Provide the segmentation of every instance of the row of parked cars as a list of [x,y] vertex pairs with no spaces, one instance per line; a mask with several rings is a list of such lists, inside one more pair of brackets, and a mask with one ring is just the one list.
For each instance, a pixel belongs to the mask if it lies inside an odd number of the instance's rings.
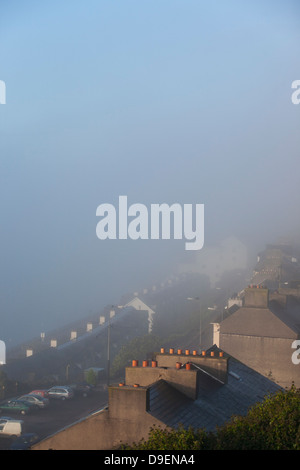
[[[58,400],[67,400],[71,399],[76,395],[87,396],[91,389],[91,387],[87,384],[83,383],[66,386],[55,386],[46,390],[44,389],[34,390],[29,393],[16,398],[7,400],[0,403],[0,413],[26,415],[34,411],[47,408],[49,405],[51,399]],[[23,421],[7,416],[0,416],[0,435],[13,437],[18,439],[14,441],[11,448],[18,448],[15,446],[28,446],[38,439],[37,435],[33,433],[25,434],[22,433],[23,427]]]
[[6,412],[10,412],[16,414],[26,415],[36,410],[46,408],[49,406],[49,399],[61,399],[61,400],[73,398],[74,394],[73,390],[71,388],[63,386],[56,386],[58,387],[53,387],[48,390],[35,390],[25,395],[23,395],[17,398],[10,399],[0,403],[0,413]]
[[35,410],[45,408],[49,406],[49,400],[53,399],[68,400],[79,394],[82,396],[87,396],[91,390],[91,386],[82,382],[81,384],[54,386],[46,390],[34,390],[29,393],[16,398],[10,399],[0,403],[0,413],[9,411],[10,412],[25,415]]

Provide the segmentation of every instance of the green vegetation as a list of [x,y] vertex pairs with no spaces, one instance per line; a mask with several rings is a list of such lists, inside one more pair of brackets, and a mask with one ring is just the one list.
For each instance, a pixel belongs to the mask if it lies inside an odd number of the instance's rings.
[[264,401],[253,406],[245,417],[234,417],[223,426],[218,428],[215,433],[207,432],[202,429],[195,430],[191,428],[186,430],[182,427],[172,430],[156,428],[151,429],[148,440],[143,440],[132,446],[124,445],[123,450],[243,450],[300,450],[300,389],[292,388],[285,391],[280,391],[275,394],[266,397]]
[[118,353],[114,358],[111,369],[111,375],[115,376],[124,372],[125,367],[130,366],[132,359],[144,359],[152,352],[160,348],[162,339],[157,336],[150,334],[146,334],[146,335],[132,339],[129,343],[121,347]]
[[167,337],[163,338],[157,335],[151,334],[147,334],[133,339],[121,347],[118,353],[114,357],[111,368],[111,374],[113,378],[124,374],[124,369],[130,365],[133,359],[142,360],[149,359],[154,353],[159,351],[162,345],[176,343],[181,340],[184,344],[187,334],[185,330],[183,333],[173,334]]
[[6,374],[1,370],[0,371],[0,399],[3,399],[5,396],[5,391],[7,387],[8,381]]
[[93,385],[95,386],[97,383],[97,374],[93,369],[89,369],[86,373],[85,375],[85,379],[88,384]]

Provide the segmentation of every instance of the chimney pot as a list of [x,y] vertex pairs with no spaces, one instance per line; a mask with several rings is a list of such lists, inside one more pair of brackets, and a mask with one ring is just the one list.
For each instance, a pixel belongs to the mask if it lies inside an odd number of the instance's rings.
[[191,364],[190,363],[186,363],[186,367],[185,365],[186,369],[187,370],[191,370]]
[[164,354],[165,352],[165,348],[161,348],[161,351],[160,349],[161,354]]
[[181,355],[182,353],[182,349],[178,349],[178,354]]
[[176,362],[176,369],[180,369],[182,364],[180,362]]
[[186,349],[185,353],[186,355],[190,355],[190,350],[188,349]]
[[138,367],[138,361],[137,360],[133,360],[132,363],[132,367]]
[[157,361],[152,361],[152,367],[157,367]]
[[143,367],[147,367],[148,365],[148,361],[146,360],[144,361],[143,362]]
[[170,348],[170,352],[169,350],[170,354],[172,354],[174,353],[174,348]]

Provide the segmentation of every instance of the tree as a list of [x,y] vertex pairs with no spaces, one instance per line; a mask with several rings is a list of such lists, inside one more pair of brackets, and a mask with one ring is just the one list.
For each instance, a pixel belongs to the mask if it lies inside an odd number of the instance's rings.
[[282,390],[265,398],[263,402],[257,404],[250,409],[246,417],[233,417],[229,423],[218,430],[216,437],[216,441],[217,447],[229,449],[282,450],[300,450],[300,390],[293,386],[288,390],[284,391]]
[[88,384],[89,383],[91,385],[96,385],[97,383],[97,374],[92,368],[88,370],[85,375],[85,378]]
[[7,377],[4,371],[0,370],[0,397],[1,399],[5,397],[5,391],[7,387],[8,382]]
[[162,339],[157,336],[150,334],[146,334],[146,335],[132,339],[131,341],[122,347],[119,352],[115,357],[112,365],[111,372],[112,376],[115,376],[123,372],[125,367],[128,366],[133,359],[138,359],[142,357],[145,359],[147,355],[151,351],[157,350],[160,347]]

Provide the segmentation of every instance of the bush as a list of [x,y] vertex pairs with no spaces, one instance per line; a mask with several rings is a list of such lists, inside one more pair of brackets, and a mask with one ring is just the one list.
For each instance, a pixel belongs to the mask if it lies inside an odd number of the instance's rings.
[[221,449],[272,450],[300,450],[300,390],[292,386],[290,390],[286,391],[280,391],[275,394],[266,397],[262,403],[258,403],[250,409],[246,417],[235,417],[226,425],[218,429],[216,436],[216,447]]
[[211,436],[203,429],[195,430],[191,427],[187,430],[180,426],[177,429],[171,430],[167,429],[163,429],[156,427],[151,428],[148,440],[143,439],[138,443],[131,446],[124,445],[123,450],[140,450],[200,450],[209,449],[211,446]]

